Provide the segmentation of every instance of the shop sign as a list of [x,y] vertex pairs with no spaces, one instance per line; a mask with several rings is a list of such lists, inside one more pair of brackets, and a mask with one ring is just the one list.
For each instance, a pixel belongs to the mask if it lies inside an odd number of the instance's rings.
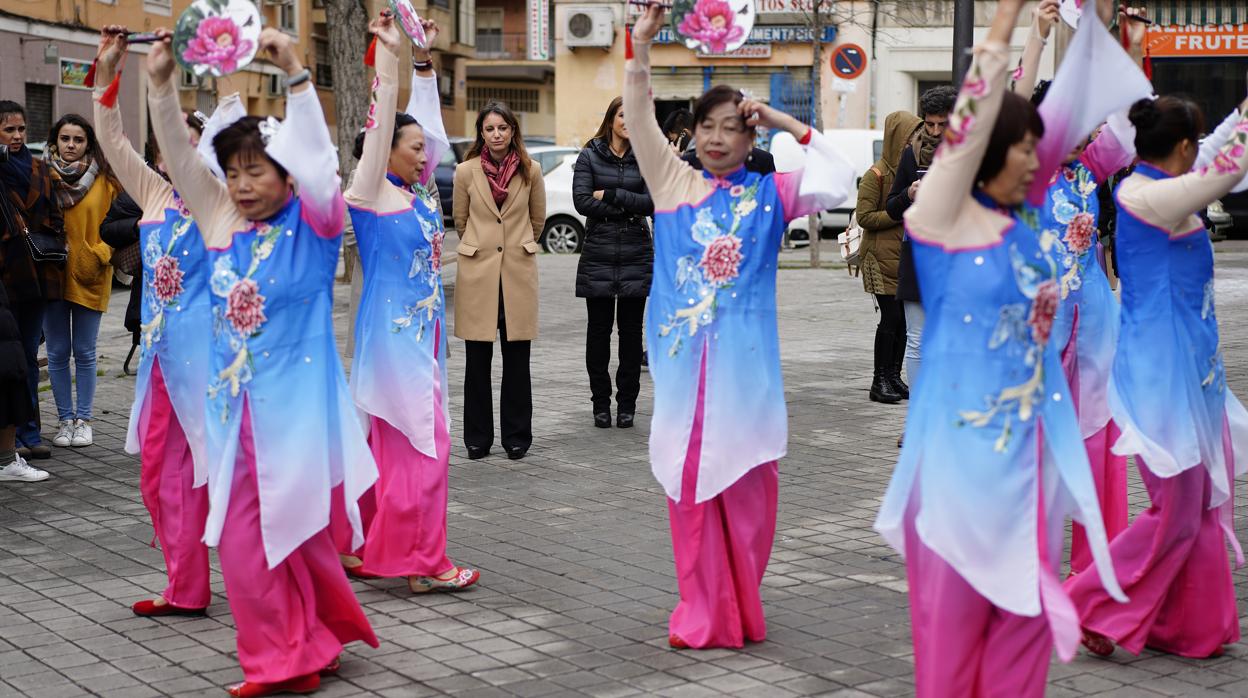
[[[814,35],[812,28],[807,25],[756,25],[751,30],[746,44],[803,43],[812,43]],[[660,44],[680,43],[671,30],[669,25],[664,25],[654,38],[653,43]],[[822,43],[830,43],[836,40],[836,27],[829,26],[822,28]]]
[[89,89],[86,84],[86,78],[92,64],[92,61],[87,61],[64,58],[60,58],[60,79],[59,83],[61,86],[82,89]]
[[1148,54],[1155,58],[1173,58],[1248,56],[1248,23],[1239,25],[1197,26],[1170,25],[1150,28],[1146,36],[1145,45]]
[[771,44],[761,44],[747,43],[732,51],[720,54],[704,54],[700,52],[696,54],[698,58],[740,58],[749,59],[770,58],[772,54],[771,48]]
[[549,50],[550,42],[549,0],[528,0],[528,26],[527,30],[528,60],[541,61],[550,60]]

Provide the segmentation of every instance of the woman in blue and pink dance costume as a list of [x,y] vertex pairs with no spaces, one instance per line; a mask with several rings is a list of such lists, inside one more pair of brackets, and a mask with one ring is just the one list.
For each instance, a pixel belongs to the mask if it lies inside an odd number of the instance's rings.
[[[1135,160],[1134,135],[1124,110],[1115,113],[1091,139],[1083,140],[1063,158],[1062,164],[1047,182],[1042,203],[1036,208],[1038,233],[1048,237],[1058,264],[1059,303],[1052,334],[1071,393],[1098,493],[1103,522],[1109,541],[1128,526],[1126,457],[1111,451],[1121,431],[1110,417],[1107,387],[1118,339],[1119,303],[1104,269],[1097,231],[1100,209],[1097,186]],[[1044,45],[1053,25],[1060,22],[1057,0],[1046,0],[1038,6],[1019,69],[1015,73],[1014,91],[1040,107],[1051,83],[1037,84],[1036,77]],[[1092,561],[1084,530],[1077,522],[1072,529],[1071,570],[1075,574],[1088,568]],[[1130,20],[1124,11],[1119,18],[1130,30],[1132,53],[1138,57],[1147,24]]]
[[1224,645],[1240,640],[1236,598],[1226,547],[1229,541],[1241,566],[1244,556],[1232,528],[1233,482],[1248,464],[1248,413],[1227,387],[1214,304],[1214,255],[1208,232],[1196,214],[1239,184],[1248,165],[1248,99],[1240,107],[1239,122],[1211,165],[1191,172],[1205,124],[1199,106],[1182,97],[1141,100],[1130,111],[1140,163],[1118,189],[1117,259],[1122,288],[1122,325],[1109,388],[1110,408],[1123,433],[1113,450],[1134,456],[1152,502],[1111,545],[1117,574],[1131,602],[1115,604],[1080,575],[1066,584],[1079,613],[1089,651],[1108,656],[1116,644],[1137,655],[1145,646],[1178,655],[1199,658],[1222,655]]
[[[369,26],[377,38],[373,104],[359,151],[359,163],[346,196],[360,249],[365,284],[359,306],[351,384],[356,405],[368,415],[370,444],[381,475],[373,491],[374,512],[365,515],[366,545],[342,558],[349,572],[366,576],[407,577],[412,592],[461,590],[477,582],[479,572],[453,564],[446,554],[448,484],[450,443],[444,339],[444,297],[441,279],[443,224],[436,197],[426,188],[438,160],[449,146],[441,120],[440,99],[428,49],[413,47],[414,72],[408,112],[396,115],[399,33],[390,15],[384,15]],[[430,45],[439,32],[436,23],[422,19]]]
[[[126,447],[130,453],[142,453],[141,491],[164,555],[169,583],[160,597],[135,603],[132,608],[138,616],[203,615],[211,599],[208,550],[202,540],[208,509],[204,416],[211,338],[211,307],[205,249],[199,229],[169,181],[145,163],[126,138],[117,104],[121,58],[126,50],[126,29],[109,25],[102,30],[96,68],[94,119],[101,145],[119,181],[144,212],[139,225],[143,269],[141,355]],[[244,116],[236,95],[222,101],[210,125]],[[158,155],[156,167],[165,165]]]
[[[667,493],[680,600],[670,619],[670,645],[679,648],[741,647],[745,641],[763,641],[766,631],[759,590],[774,538],[778,487],[778,461],[786,452],[787,420],[780,366],[776,308],[776,266],[783,233],[788,220],[844,202],[852,184],[853,166],[816,132],[792,118],[720,85],[703,95],[695,110],[697,151],[705,171],[694,171],[671,150],[655,119],[650,90],[649,45],[662,23],[663,8],[651,3],[635,26],[626,66],[623,108],[637,162],[655,202],[655,267],[647,323],[647,341],[655,390],[650,450],[652,470]],[[759,175],[743,168],[758,126],[787,130],[808,148],[805,172]]]
[[238,654],[246,681],[228,689],[235,696],[260,696],[282,691],[308,692],[319,687],[321,672],[335,670],[343,644],[360,639],[376,647],[377,640],[349,584],[329,532],[331,499],[342,496],[357,546],[364,541],[357,502],[378,476],[336,352],[332,321],[332,292],[345,211],[337,173],[337,158],[318,99],[288,35],[267,27],[259,38],[260,51],[287,74],[286,122],[246,117],[224,127],[211,142],[226,181],[220,181],[192,150],[171,77],[175,67],[167,30],[148,55],[152,124],[175,186],[200,227],[208,253],[213,330],[205,423],[209,450],[209,509],[204,542],[217,546],[226,592],[237,629]]
[[[1067,512],[1084,523],[1099,576],[1113,597],[1123,599],[1112,572],[1094,484],[1058,353],[1050,335],[1059,302],[1059,263],[1032,224],[1024,201],[1032,180],[1050,175],[1040,171],[1036,145],[1046,129],[1032,104],[1006,89],[1008,42],[1023,2],[1003,0],[964,82],[941,147],[906,219],[927,315],[923,352],[924,368],[913,394],[904,447],[875,526],[906,558],[915,659],[916,692],[920,696],[1043,696],[1052,649],[1064,660],[1072,658],[1079,644],[1078,622],[1057,578]],[[1096,584],[1096,574],[1081,575]]]

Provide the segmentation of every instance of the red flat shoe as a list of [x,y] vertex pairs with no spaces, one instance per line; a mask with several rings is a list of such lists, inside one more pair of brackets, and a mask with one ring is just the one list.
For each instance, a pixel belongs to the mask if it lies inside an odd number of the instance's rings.
[[1113,654],[1114,650],[1114,643],[1107,637],[1101,634],[1085,629],[1083,632],[1082,643],[1088,650],[1092,654],[1103,657],[1107,657]]
[[145,617],[152,617],[176,615],[181,616],[207,616],[207,608],[188,608],[176,606],[168,603],[158,604],[153,600],[142,600],[132,605],[132,610],[135,615]]
[[240,698],[257,698],[282,693],[305,694],[316,691],[320,686],[321,680],[318,672],[280,682],[268,683],[253,682],[249,681],[227,687],[227,691],[230,695]]
[[669,634],[669,644],[671,648],[681,650],[690,649],[689,644],[676,634]]

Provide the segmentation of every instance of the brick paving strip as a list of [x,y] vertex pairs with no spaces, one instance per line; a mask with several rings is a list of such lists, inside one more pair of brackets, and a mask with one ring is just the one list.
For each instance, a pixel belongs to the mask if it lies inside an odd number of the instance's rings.
[[[677,598],[664,498],[649,472],[646,450],[650,401],[649,377],[644,378],[636,430],[593,428],[584,357],[585,304],[572,296],[576,257],[541,257],[541,335],[533,351],[535,444],[526,460],[508,461],[499,451],[483,461],[467,461],[460,440],[462,342],[451,342],[452,456],[449,554],[457,561],[482,568],[482,583],[464,594],[412,596],[401,579],[353,583],[382,642],[380,649],[349,647],[339,678],[327,680],[318,696],[499,696],[760,695],[900,696],[912,693],[912,657],[903,563],[870,528],[895,459],[904,410],[867,401],[874,313],[860,282],[841,269],[784,269],[780,274],[780,321],[790,416],[790,455],[782,461],[778,533],[763,592],[769,627],[768,641],[737,651],[672,651],[666,647],[666,618]],[[221,686],[239,680],[232,623],[214,561],[214,599],[207,618],[137,619],[128,605],[164,589],[164,569],[138,489],[139,461],[122,450],[134,379],[120,375],[130,338],[120,326],[126,292],[118,291],[102,329],[94,447],[55,450],[54,460],[35,463],[54,474],[45,483],[0,485],[0,695],[222,696]],[[1237,644],[1220,660],[1196,661],[1146,652],[1137,659],[1120,650],[1109,661],[1080,656],[1070,665],[1053,664],[1048,696],[1248,695],[1248,650]],[[1248,243],[1229,242],[1217,247],[1220,319],[1231,382],[1248,398]],[[51,394],[41,394],[46,433],[54,422]],[[1147,502],[1137,476],[1131,478],[1135,511]],[[339,287],[338,325],[344,333],[346,288]],[[1242,608],[1248,581],[1241,570],[1235,578]],[[805,260],[805,251],[784,255],[794,267]]]

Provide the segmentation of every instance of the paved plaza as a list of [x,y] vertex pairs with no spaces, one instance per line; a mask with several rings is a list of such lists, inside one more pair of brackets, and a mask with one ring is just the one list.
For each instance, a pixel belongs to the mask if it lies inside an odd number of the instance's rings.
[[[649,472],[646,449],[652,394],[645,374],[636,429],[594,429],[584,364],[585,302],[572,297],[576,257],[541,256],[541,335],[533,350],[535,444],[525,460],[508,461],[499,446],[486,460],[468,462],[461,440],[463,343],[451,340],[452,443],[448,553],[458,562],[482,569],[481,583],[462,594],[412,596],[403,580],[352,582],[381,641],[381,647],[349,646],[339,678],[326,680],[318,696],[674,696],[757,695],[903,696],[913,692],[910,632],[903,561],[870,528],[897,454],[905,406],[881,406],[867,400],[875,312],[859,281],[841,268],[804,270],[805,251],[785,253],[779,284],[780,325],[790,418],[789,456],[782,461],[778,531],[763,591],[769,631],[767,641],[738,650],[677,651],[667,648],[666,620],[677,598],[665,499]],[[118,290],[102,328],[94,447],[55,450],[53,460],[35,463],[53,473],[43,484],[0,484],[0,696],[222,696],[221,686],[243,678],[235,657],[233,622],[214,563],[214,598],[207,618],[138,619],[128,606],[163,590],[166,575],[139,492],[139,461],[122,450],[134,381],[121,373],[130,338],[121,325],[126,291]],[[1248,647],[1240,644],[1218,660],[1196,661],[1146,652],[1137,659],[1120,650],[1108,661],[1080,654],[1071,665],[1053,664],[1048,696],[1248,696]],[[1248,242],[1218,244],[1218,305],[1231,385],[1248,396]],[[42,405],[48,437],[56,414],[45,382]],[[338,322],[345,335],[346,288],[339,286]],[[1136,511],[1146,502],[1134,473],[1131,498]],[[1242,571],[1235,574],[1242,608],[1248,579]],[[1248,517],[1235,520],[1242,539],[1248,539]]]

